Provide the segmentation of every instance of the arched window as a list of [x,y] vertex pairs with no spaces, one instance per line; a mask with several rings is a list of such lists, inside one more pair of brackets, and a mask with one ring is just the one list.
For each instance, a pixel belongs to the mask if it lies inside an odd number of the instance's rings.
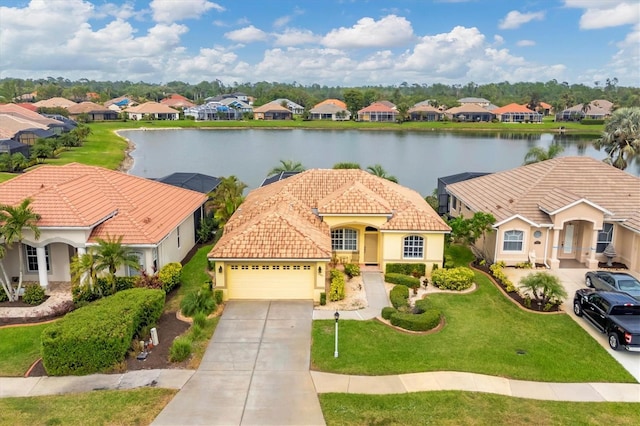
[[523,247],[524,231],[516,230],[510,230],[504,232],[503,247],[503,251],[522,251]]
[[403,258],[410,259],[422,259],[424,255],[424,238],[420,236],[411,235],[403,238]]
[[336,229],[331,231],[332,246],[332,250],[336,251],[339,250],[349,251],[353,251],[357,250],[357,231],[352,229],[344,228]]

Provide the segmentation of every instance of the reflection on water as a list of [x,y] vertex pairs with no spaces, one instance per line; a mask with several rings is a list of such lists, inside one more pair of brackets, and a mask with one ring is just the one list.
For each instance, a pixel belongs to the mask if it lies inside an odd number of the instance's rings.
[[[305,168],[330,168],[338,162],[356,162],[364,168],[380,163],[388,173],[397,177],[400,183],[426,195],[430,194],[437,185],[438,177],[464,172],[496,172],[520,166],[528,150],[535,145],[547,149],[551,143],[560,143],[564,148],[562,156],[589,156],[602,160],[606,154],[595,149],[592,144],[594,137],[556,134],[524,134],[512,132],[494,133],[458,133],[395,131],[264,129],[214,130],[182,129],[151,131],[121,131],[137,146],[132,154],[134,165],[130,172],[135,175],[154,178],[177,172],[194,172],[217,176],[235,175],[252,189],[260,185],[269,171],[283,160],[291,160],[302,163]],[[637,156],[626,171],[640,176],[640,160]]]

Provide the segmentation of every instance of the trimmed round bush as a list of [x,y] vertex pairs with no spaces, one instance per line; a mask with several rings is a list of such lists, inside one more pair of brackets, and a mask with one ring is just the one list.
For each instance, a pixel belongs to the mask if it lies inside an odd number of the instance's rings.
[[383,319],[389,320],[392,315],[398,311],[395,308],[391,307],[384,307],[382,310],[381,315]]
[[163,289],[166,293],[168,293],[180,284],[182,268],[181,264],[177,262],[173,262],[165,265],[161,268],[158,274],[159,279],[162,283]]
[[46,297],[44,288],[37,284],[31,284],[27,286],[26,285],[24,294],[22,297],[22,302],[32,305],[39,305],[45,301]]
[[412,276],[398,273],[387,273],[384,277],[385,281],[389,283],[403,285],[410,288],[418,288],[420,285],[420,280]]
[[391,289],[389,297],[390,297],[390,301],[393,307],[397,309],[408,305],[409,292],[409,288],[405,286],[401,285],[396,285]]
[[172,362],[180,362],[185,360],[191,355],[192,349],[192,342],[188,338],[184,337],[177,337],[173,342],[170,349],[169,360]]
[[411,331],[427,331],[433,329],[440,323],[441,313],[438,309],[430,309],[421,314],[416,314],[400,312],[397,312],[390,317],[390,321],[392,325]]

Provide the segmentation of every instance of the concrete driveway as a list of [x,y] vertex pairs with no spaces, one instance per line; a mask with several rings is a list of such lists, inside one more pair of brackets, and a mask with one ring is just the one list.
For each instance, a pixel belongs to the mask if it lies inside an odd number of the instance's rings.
[[[640,353],[624,351],[614,351],[609,347],[607,336],[599,332],[588,320],[576,316],[573,312],[573,298],[575,291],[581,288],[586,288],[585,281],[585,273],[590,269],[582,268],[563,268],[548,271],[559,277],[568,295],[563,307],[571,317],[586,331],[605,348],[610,355],[615,359],[640,383]],[[532,270],[507,268],[505,270],[512,281],[517,285],[521,278],[533,272]],[[635,276],[640,279],[639,275],[626,270]]]
[[324,419],[314,385],[309,371],[313,301],[231,301],[228,302],[199,368],[190,380],[165,408],[155,420],[155,425],[325,425]]

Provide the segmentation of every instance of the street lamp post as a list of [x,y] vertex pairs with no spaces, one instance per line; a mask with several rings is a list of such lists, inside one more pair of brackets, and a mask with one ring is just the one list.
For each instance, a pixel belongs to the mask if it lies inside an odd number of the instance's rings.
[[335,321],[335,345],[334,358],[337,358],[339,354],[338,353],[338,324],[339,316],[340,316],[338,311],[336,311],[334,315]]

